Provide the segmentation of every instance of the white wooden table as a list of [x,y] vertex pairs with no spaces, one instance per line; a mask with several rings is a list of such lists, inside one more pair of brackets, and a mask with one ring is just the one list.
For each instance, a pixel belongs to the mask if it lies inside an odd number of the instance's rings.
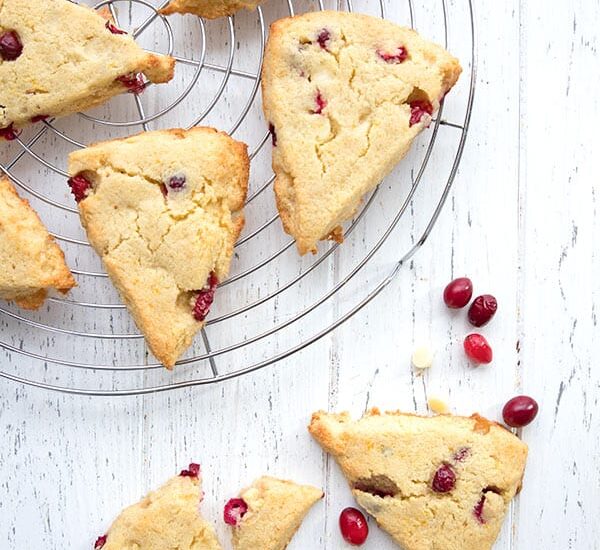
[[[596,125],[600,120],[600,56],[600,9],[590,0],[559,1],[507,0],[500,2],[475,1],[479,64],[475,107],[467,147],[453,191],[429,241],[381,297],[331,335],[289,359],[259,372],[218,385],[133,398],[86,398],[56,394],[0,380],[0,549],[88,549],[120,510],[194,460],[202,462],[205,475],[204,514],[214,522],[223,541],[229,541],[221,516],[223,502],[264,472],[324,487],[327,498],[313,509],[289,550],[329,550],[346,548],[337,530],[338,513],[353,500],[337,467],[324,456],[305,430],[312,410],[349,410],[358,415],[371,406],[425,413],[428,396],[441,396],[457,414],[478,412],[498,420],[502,404],[517,393],[535,396],[541,408],[537,421],[521,432],[531,451],[522,494],[515,501],[496,549],[584,550],[599,549],[600,485],[600,371],[597,364],[600,353],[600,193]],[[483,330],[495,348],[493,365],[477,369],[467,366],[460,343],[469,328],[462,314],[450,315],[441,302],[442,287],[453,277],[465,274],[473,278],[477,292],[492,292],[500,302],[495,321]],[[423,376],[412,371],[409,358],[415,343],[427,339],[436,348],[435,366]],[[391,549],[395,546],[371,521],[371,536],[365,548]],[[387,1],[390,18],[400,13],[400,0]],[[17,361],[25,373],[29,361],[3,353],[3,361]]]

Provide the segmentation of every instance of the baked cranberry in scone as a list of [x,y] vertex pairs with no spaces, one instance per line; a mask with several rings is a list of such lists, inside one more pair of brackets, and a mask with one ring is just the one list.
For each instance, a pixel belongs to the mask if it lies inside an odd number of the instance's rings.
[[353,216],[364,195],[375,187],[407,153],[415,137],[428,125],[442,98],[455,84],[461,71],[458,61],[441,47],[423,39],[415,32],[381,19],[358,14],[322,11],[279,20],[272,25],[266,50],[263,71],[263,90],[264,110],[273,138],[273,163],[277,204],[285,230],[295,238],[300,253],[316,252],[318,240],[331,239],[341,242],[343,235],[342,224]]
[[468,418],[446,415],[425,417],[397,412],[383,414],[374,409],[355,422],[346,414],[314,413],[309,429],[310,433],[336,459],[349,483],[357,501],[404,550],[490,550],[496,540],[511,500],[520,489],[527,455],[527,446],[508,430],[477,415]]
[[91,244],[102,258],[107,271],[155,356],[170,369],[190,344],[194,336],[203,326],[214,299],[218,283],[227,276],[235,242],[244,224],[242,211],[247,191],[249,164],[246,146],[211,128],[195,128],[190,130],[169,130],[143,133],[129,138],[100,143],[71,154],[69,160],[70,188],[79,206],[81,218]]

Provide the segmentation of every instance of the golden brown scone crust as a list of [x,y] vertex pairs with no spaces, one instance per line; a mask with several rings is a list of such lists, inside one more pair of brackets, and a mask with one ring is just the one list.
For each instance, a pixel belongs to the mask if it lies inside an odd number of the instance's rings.
[[[243,208],[248,186],[249,162],[246,145],[235,141],[226,134],[210,128],[196,128],[189,130],[178,129],[143,133],[128,138],[100,143],[71,154],[69,158],[69,173],[73,176],[81,173],[93,183],[93,191],[79,203],[81,219],[91,244],[101,257],[108,273],[155,356],[168,368],[172,368],[178,358],[190,345],[194,336],[205,324],[192,317],[193,303],[199,290],[204,289],[211,272],[221,281],[227,277],[235,243],[244,224]],[[179,191],[166,190],[166,184],[172,176],[185,175],[185,187]]]
[[16,302],[21,307],[28,309],[37,309],[44,303],[48,289],[55,289],[64,293],[76,285],[75,281],[65,262],[64,254],[27,201],[19,197],[14,187],[6,177],[0,177],[0,298]]
[[177,13],[188,13],[211,19],[232,15],[236,12],[242,9],[253,10],[264,0],[173,0],[160,12],[166,15]]
[[[407,153],[414,139],[431,120],[430,115],[423,116],[420,122],[410,125],[412,103],[417,100],[428,100],[436,111],[442,98],[456,82],[461,72],[459,62],[441,47],[423,39],[415,32],[387,21],[365,15],[340,12],[323,11],[278,20],[272,25],[264,59],[262,87],[265,117],[274,129],[273,168],[276,174],[275,189],[277,204],[285,231],[295,238],[300,253],[316,252],[318,240],[331,239],[341,243],[343,235],[341,224],[353,216],[364,195],[375,187]],[[402,62],[387,62],[381,55],[393,55],[401,45],[407,50],[408,58]]]
[[85,6],[78,5],[65,0],[0,0],[0,29],[9,29],[17,32],[23,45],[23,52],[16,60],[0,62],[0,129],[12,125],[18,129],[32,123],[32,118],[44,116],[57,117],[88,109],[128,90],[117,78],[132,73],[143,73],[154,83],[168,82],[173,76],[175,60],[170,57],[148,53],[138,46],[130,35],[112,33],[106,27],[107,20],[101,14]]
[[[357,501],[404,550],[490,550],[497,537],[511,500],[520,489],[527,456],[527,446],[506,429],[477,415],[468,418],[448,415],[425,417],[397,412],[380,413],[376,408],[357,421],[352,420],[347,413],[331,414],[321,411],[313,415],[309,431],[322,447],[336,459],[349,483]],[[436,470],[443,464],[450,465],[456,475],[455,488],[447,493],[434,492],[431,483]],[[478,503],[482,507],[479,519],[475,511]]]

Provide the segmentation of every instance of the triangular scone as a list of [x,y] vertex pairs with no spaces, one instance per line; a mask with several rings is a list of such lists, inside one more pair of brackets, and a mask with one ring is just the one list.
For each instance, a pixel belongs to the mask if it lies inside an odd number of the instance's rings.
[[227,276],[235,242],[244,224],[242,211],[247,191],[249,164],[246,145],[234,140],[227,135],[210,128],[195,128],[190,130],[168,130],[143,133],[129,138],[100,143],[71,154],[69,160],[70,186],[79,204],[81,218],[91,244],[102,258],[107,271],[155,356],[170,369],[202,327],[212,301],[216,284]]
[[51,236],[27,201],[20,198],[7,178],[0,176],[0,298],[16,302],[20,306],[26,309],[36,309],[42,305],[47,295],[47,290],[52,288],[65,293],[76,284],[65,262],[64,254]]
[[270,477],[263,477],[254,482],[252,486],[241,492],[240,498],[230,500],[226,505],[224,515],[226,522],[232,525],[232,535],[234,550],[282,550],[286,548],[312,506],[324,496],[322,490],[309,486]]
[[393,168],[407,152],[413,140],[429,123],[441,100],[457,81],[461,71],[458,61],[441,47],[423,39],[415,32],[381,19],[359,14],[324,11],[279,20],[272,25],[265,55],[262,80],[264,109],[273,137],[273,168],[276,174],[275,187],[278,208],[285,230],[296,239],[299,253],[316,252],[318,240],[330,239],[342,242],[342,223],[352,217],[365,194],[376,186]]
[[168,82],[173,76],[174,58],[148,53],[136,44],[130,35],[123,33],[99,13],[85,6],[78,5],[67,0],[1,0],[0,5],[0,35],[8,35],[13,48],[8,52],[8,60],[0,54],[0,128],[19,128],[47,117],[61,116],[84,110],[104,102],[115,95],[131,90],[141,90],[142,83],[137,73],[143,73],[154,83]]
[[253,10],[264,0],[173,0],[160,12],[166,15],[176,13],[189,13],[211,19],[231,15],[237,11],[244,9]]
[[186,550],[222,550],[218,541],[213,526],[201,516],[199,507],[203,497],[198,464],[191,464],[188,470],[184,470],[181,475],[174,477],[157,490],[150,493],[138,503],[126,508],[113,523],[106,535],[98,538],[94,546],[95,550],[165,550],[169,549]]
[[355,422],[346,414],[337,415],[320,412],[314,414],[309,429],[314,437],[339,463],[357,501],[404,550],[489,550],[494,544],[511,500],[520,489],[527,456],[527,446],[503,427],[476,415],[469,418],[452,416],[422,417],[398,412],[382,414],[376,408]]

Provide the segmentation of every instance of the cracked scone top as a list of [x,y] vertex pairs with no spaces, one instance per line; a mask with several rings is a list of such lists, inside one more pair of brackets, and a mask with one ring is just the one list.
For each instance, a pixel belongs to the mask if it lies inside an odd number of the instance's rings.
[[212,301],[217,282],[227,276],[235,242],[244,224],[243,207],[247,190],[249,163],[246,145],[235,141],[227,135],[210,128],[195,128],[190,130],[168,130],[143,133],[129,138],[100,143],[71,154],[69,160],[70,186],[79,204],[81,218],[91,244],[101,257],[108,273],[154,354],[166,367],[171,368],[202,327]]
[[314,413],[309,430],[322,447],[336,459],[349,483],[357,501],[404,550],[489,550],[496,540],[511,500],[520,489],[527,455],[527,446],[503,427],[475,415],[469,418],[445,415],[429,417],[400,413],[380,413],[376,408],[355,422],[347,413],[337,415],[320,412]]
[[265,476],[257,480],[248,488],[241,492],[240,498],[230,500],[225,507],[224,518],[232,527],[233,549],[238,550],[284,550],[299,528],[304,518],[312,506],[323,497],[323,492],[315,487],[297,484],[293,482]]
[[0,128],[20,128],[43,118],[67,115],[102,103],[115,95],[125,92],[136,84],[136,73],[143,73],[154,83],[168,82],[173,76],[174,58],[148,53],[136,44],[131,36],[123,34],[100,14],[85,6],[80,6],[65,0],[0,0],[0,35],[8,34],[17,51],[0,56]]
[[265,55],[262,80],[264,109],[273,137],[273,163],[277,204],[285,230],[295,238],[300,253],[316,252],[318,241],[329,238],[341,242],[343,232],[340,224],[352,217],[365,193],[374,188],[407,152],[413,140],[429,122],[440,101],[456,82],[461,71],[458,61],[441,47],[425,40],[413,31],[383,20],[364,15],[339,12],[314,12],[277,21],[272,25]]
[[125,509],[115,520],[106,535],[99,537],[94,546],[94,550],[164,550],[168,549],[189,550],[222,550],[217,538],[213,526],[201,516],[199,507],[203,497],[199,468],[197,464],[191,464],[189,469],[183,471],[181,475],[174,477],[157,490],[150,493],[139,502]]
[[48,289],[54,289],[65,292],[75,286],[75,282],[65,262],[63,253],[28,203],[18,196],[13,186],[6,177],[0,177],[0,298],[15,302],[20,306],[27,309],[35,309],[41,306],[46,298]]
[[161,12],[166,15],[176,13],[189,13],[212,19],[230,15],[242,9],[253,10],[264,0],[172,0]]

